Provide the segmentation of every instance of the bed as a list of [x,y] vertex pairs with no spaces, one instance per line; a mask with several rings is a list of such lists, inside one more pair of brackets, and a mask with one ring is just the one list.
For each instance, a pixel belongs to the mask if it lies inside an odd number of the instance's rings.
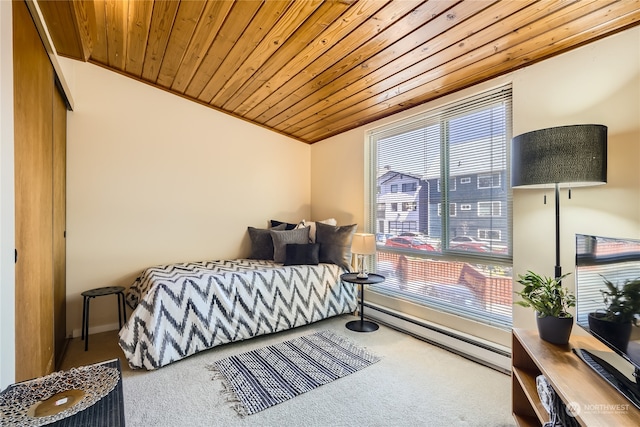
[[330,263],[319,263],[315,265],[285,265],[269,260],[238,259],[182,263],[150,267],[143,271],[127,292],[127,302],[134,310],[119,334],[119,343],[131,368],[153,370],[215,346],[296,327],[340,314],[354,312],[356,308],[356,287],[340,281],[340,275],[346,271],[345,267]]

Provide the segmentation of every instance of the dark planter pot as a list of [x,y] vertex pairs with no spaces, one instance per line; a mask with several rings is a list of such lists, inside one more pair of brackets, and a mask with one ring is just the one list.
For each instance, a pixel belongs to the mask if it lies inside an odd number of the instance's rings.
[[555,344],[563,345],[568,344],[573,325],[573,317],[568,317],[562,318],[550,316],[538,317],[538,313],[536,313],[537,325],[540,338],[548,342]]
[[615,322],[601,319],[605,314],[603,313],[595,312],[588,315],[588,322],[591,332],[607,342],[612,346],[616,348],[622,352],[626,352],[630,338],[632,329],[632,322],[623,323]]

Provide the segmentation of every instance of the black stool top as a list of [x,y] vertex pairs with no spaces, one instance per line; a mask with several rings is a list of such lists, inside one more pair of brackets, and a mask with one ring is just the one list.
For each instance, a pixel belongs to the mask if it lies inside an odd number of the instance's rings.
[[82,296],[87,297],[95,297],[119,293],[124,291],[125,288],[121,286],[111,286],[105,287],[97,288],[85,291],[81,293]]

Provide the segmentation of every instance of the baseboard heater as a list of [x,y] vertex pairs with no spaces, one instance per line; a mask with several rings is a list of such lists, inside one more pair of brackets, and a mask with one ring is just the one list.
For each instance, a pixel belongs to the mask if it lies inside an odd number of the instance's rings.
[[364,315],[383,324],[445,349],[466,358],[509,375],[511,371],[511,352],[509,348],[493,343],[456,331],[445,328],[439,325],[430,323],[424,320],[371,303],[365,302]]

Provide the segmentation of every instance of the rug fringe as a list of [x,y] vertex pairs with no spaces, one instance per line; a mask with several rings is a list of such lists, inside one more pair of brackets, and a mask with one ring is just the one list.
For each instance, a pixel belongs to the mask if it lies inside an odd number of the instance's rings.
[[247,410],[238,397],[235,391],[231,386],[227,379],[214,363],[212,363],[205,366],[207,370],[212,371],[212,377],[211,379],[215,381],[219,380],[221,381],[222,391],[221,393],[224,397],[229,406],[233,409],[238,413],[240,417],[244,418],[248,416]]

